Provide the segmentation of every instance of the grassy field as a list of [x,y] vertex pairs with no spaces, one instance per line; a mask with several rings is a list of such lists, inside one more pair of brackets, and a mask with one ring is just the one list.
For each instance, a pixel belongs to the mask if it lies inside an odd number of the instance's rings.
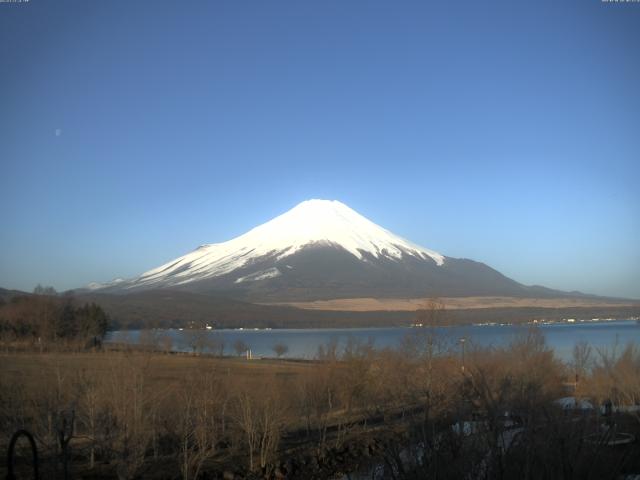
[[[596,405],[612,400],[617,405],[636,405],[640,350],[632,345],[618,355],[588,363],[587,346],[576,357],[575,365],[568,366],[556,360],[540,335],[531,330],[503,349],[468,350],[463,369],[458,355],[436,355],[438,339],[425,332],[396,351],[377,351],[364,344],[354,344],[340,358],[328,351],[319,361],[255,360],[140,351],[34,352],[0,353],[0,451],[6,451],[10,435],[20,428],[32,432],[39,447],[41,478],[65,478],[64,469],[69,468],[71,478],[102,480],[109,478],[192,479],[205,478],[321,480],[349,472],[365,472],[373,464],[408,470],[398,479],[433,478],[478,478],[475,468],[485,460],[486,478],[545,478],[602,478],[611,471],[618,475],[640,472],[638,442],[615,448],[606,447],[603,429],[607,424],[624,433],[640,435],[640,415],[617,414],[604,419],[597,409],[578,414],[561,410],[553,401],[569,394],[587,398]],[[450,426],[467,420],[481,427],[477,434],[459,436]],[[517,442],[505,453],[495,436],[519,434]],[[28,454],[21,448],[17,464],[23,478],[28,478]],[[426,464],[416,445],[428,445],[430,457],[442,460]],[[556,473],[568,467],[576,474],[560,477]],[[408,451],[408,458],[399,459],[398,451]],[[8,474],[0,465],[0,479]]]
[[[193,433],[179,430],[196,422],[213,421],[218,429],[222,420],[219,412],[226,407],[231,411],[242,391],[268,398],[278,388],[297,384],[313,367],[312,363],[269,359],[253,360],[133,351],[101,351],[97,352],[0,353],[0,416],[2,420],[0,431],[0,450],[6,452],[10,435],[19,428],[26,428],[35,435],[40,449],[41,467],[49,478],[61,478],[61,463],[53,460],[60,455],[56,430],[60,418],[71,410],[75,410],[75,432],[68,446],[75,455],[86,457],[90,444],[90,424],[88,415],[92,410],[108,412],[120,428],[138,428],[141,421],[146,435],[143,450],[149,451],[153,442],[162,443],[179,435],[186,439]],[[155,460],[140,468],[144,478],[179,478],[181,474],[176,452],[154,454]],[[105,456],[108,448],[96,453],[96,466],[88,469],[86,461],[70,463],[74,474],[69,478],[115,478],[112,455]],[[220,471],[236,462],[237,449],[220,449],[218,454],[207,457],[210,467]],[[196,409],[211,408],[215,405],[215,419],[201,417]],[[287,417],[289,427],[298,428],[300,422]],[[136,411],[130,407],[138,401],[145,406]],[[0,469],[0,479],[7,474],[4,465]],[[193,401],[191,414],[185,405]],[[231,414],[224,421],[234,423]],[[126,442],[141,441],[134,436]],[[108,436],[101,435],[102,440],[108,442]],[[273,390],[266,392],[265,384]],[[150,440],[152,433],[158,440]],[[285,423],[283,415],[278,421]],[[27,457],[23,450],[21,459]],[[22,471],[29,470],[22,464]]]
[[27,387],[42,385],[43,377],[54,379],[59,371],[66,375],[75,375],[82,372],[91,376],[105,376],[124,363],[144,364],[148,382],[152,385],[168,385],[181,382],[187,375],[199,373],[205,371],[228,375],[237,378],[261,378],[268,375],[295,377],[303,374],[311,367],[310,363],[272,359],[248,360],[241,358],[217,358],[209,356],[198,356],[179,354],[131,353],[107,351],[95,353],[51,353],[35,354],[31,353],[9,354],[0,354],[0,376],[6,381],[19,383]]

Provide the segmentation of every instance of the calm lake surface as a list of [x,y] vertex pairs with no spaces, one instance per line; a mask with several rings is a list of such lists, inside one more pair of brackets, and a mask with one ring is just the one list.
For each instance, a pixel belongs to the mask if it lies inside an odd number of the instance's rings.
[[[240,339],[251,349],[253,357],[275,357],[273,346],[280,343],[289,347],[285,357],[311,359],[315,357],[319,347],[333,341],[337,341],[340,349],[350,338],[362,342],[372,341],[375,348],[398,347],[405,336],[418,334],[423,329],[407,327],[391,327],[387,328],[310,329],[238,330],[234,329],[206,330],[200,332],[212,341],[222,340],[225,346],[224,355],[235,355],[233,344]],[[553,348],[559,358],[569,361],[574,345],[580,341],[587,341],[593,348],[605,349],[622,348],[631,341],[640,344],[640,323],[632,320],[615,320],[607,321],[546,324],[537,326],[545,336],[548,345]],[[465,337],[468,346],[502,346],[507,344],[519,334],[526,332],[532,325],[517,326],[505,325],[446,327],[436,329],[439,336],[453,348],[459,348],[459,340]],[[189,340],[194,331],[169,329],[153,331],[158,336],[171,336],[173,351],[190,351]],[[107,337],[107,341],[137,343],[140,336],[140,330],[110,332]]]

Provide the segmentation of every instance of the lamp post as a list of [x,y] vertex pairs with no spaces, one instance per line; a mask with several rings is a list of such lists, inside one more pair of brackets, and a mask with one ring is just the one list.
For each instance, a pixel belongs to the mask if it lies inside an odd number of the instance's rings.
[[463,375],[465,372],[465,344],[466,338],[463,337],[459,340],[461,344],[461,354],[462,364],[461,368]]

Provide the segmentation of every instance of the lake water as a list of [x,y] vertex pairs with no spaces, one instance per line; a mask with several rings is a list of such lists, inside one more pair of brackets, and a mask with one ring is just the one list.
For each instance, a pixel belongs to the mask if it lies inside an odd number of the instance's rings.
[[[376,348],[397,347],[407,335],[414,335],[424,329],[407,327],[391,327],[387,328],[310,329],[239,330],[235,329],[207,330],[200,332],[210,340],[223,340],[225,347],[224,354],[229,355],[235,354],[233,346],[239,339],[250,348],[254,357],[274,357],[273,345],[283,344],[289,347],[285,357],[292,358],[312,359],[316,356],[319,346],[336,340],[340,349],[350,338],[362,342],[372,341]],[[640,344],[640,323],[632,320],[614,320],[609,321],[545,324],[537,326],[544,335],[547,343],[562,360],[570,360],[574,345],[580,341],[585,341],[595,348],[603,349],[622,348],[631,341]],[[461,338],[465,338],[468,346],[502,346],[507,344],[519,334],[526,332],[531,325],[518,326],[504,325],[446,327],[438,328],[437,334],[456,349]],[[189,338],[193,335],[193,331],[171,329],[154,331],[156,335],[167,335],[171,337],[173,351],[190,351]],[[112,331],[107,337],[107,341],[137,343],[140,337],[140,331]]]

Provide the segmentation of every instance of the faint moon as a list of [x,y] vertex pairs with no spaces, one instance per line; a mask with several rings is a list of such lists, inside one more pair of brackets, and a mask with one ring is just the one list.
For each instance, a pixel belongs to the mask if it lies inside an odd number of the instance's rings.
[[58,128],[56,128],[55,131],[55,136],[57,137],[61,136],[62,132],[62,129]]

